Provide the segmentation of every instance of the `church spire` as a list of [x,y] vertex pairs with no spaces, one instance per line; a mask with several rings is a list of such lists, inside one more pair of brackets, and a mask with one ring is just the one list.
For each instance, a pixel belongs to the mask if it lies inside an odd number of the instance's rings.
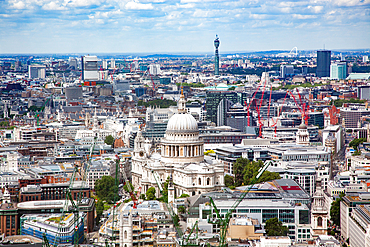
[[180,98],[178,102],[178,112],[181,113],[186,113],[186,102],[185,97],[183,91],[183,86],[181,86],[181,94]]

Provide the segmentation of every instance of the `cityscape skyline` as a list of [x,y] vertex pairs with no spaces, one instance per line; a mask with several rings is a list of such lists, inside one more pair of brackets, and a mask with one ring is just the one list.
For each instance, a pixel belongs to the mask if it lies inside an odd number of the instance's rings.
[[251,2],[237,1],[211,1],[188,0],[173,1],[157,0],[95,1],[77,0],[66,1],[22,0],[0,1],[0,53],[143,53],[152,52],[156,53],[167,52],[171,53],[192,52],[210,52],[214,49],[212,42],[217,34],[222,42],[219,52],[233,51],[289,50],[294,47],[303,50],[330,49],[367,49],[369,45],[370,33],[363,30],[370,30],[370,21],[368,14],[370,5],[370,1],[327,1],[289,2],[255,1]]

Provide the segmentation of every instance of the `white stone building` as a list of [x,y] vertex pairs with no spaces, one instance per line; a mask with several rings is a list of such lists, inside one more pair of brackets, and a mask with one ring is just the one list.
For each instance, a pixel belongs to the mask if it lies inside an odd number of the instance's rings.
[[[178,113],[173,115],[168,122],[165,137],[163,138],[159,150],[154,147],[149,148],[145,148],[145,140],[140,131],[135,139],[134,153],[132,159],[132,179],[135,189],[140,187],[143,194],[151,187],[157,187],[156,181],[153,175],[153,171],[157,173],[161,183],[165,182],[172,174],[175,191],[175,195],[179,196],[184,193],[191,195],[201,194],[202,193],[221,189],[224,184],[224,175],[222,163],[217,162],[204,158],[203,140],[199,136],[199,132],[197,123],[193,116],[186,113],[185,103],[185,99],[182,93],[179,103]],[[157,197],[159,193],[157,189]]]

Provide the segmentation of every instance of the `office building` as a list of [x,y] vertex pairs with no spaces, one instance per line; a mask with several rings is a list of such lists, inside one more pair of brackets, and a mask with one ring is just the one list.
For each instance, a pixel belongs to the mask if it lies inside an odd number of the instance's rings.
[[69,60],[69,65],[71,68],[72,69],[78,70],[76,69],[78,69],[78,65],[77,60],[78,59],[70,57]]
[[316,76],[319,77],[329,77],[330,75],[331,54],[331,51],[325,50],[321,50],[317,51],[317,61]]
[[99,79],[98,66],[98,60],[97,56],[83,56],[81,57],[82,71],[82,80],[87,81],[95,81]]
[[156,75],[161,74],[161,71],[160,64],[150,64],[149,67],[149,71],[150,75]]
[[[268,193],[262,185],[257,185],[241,202],[233,213],[234,218],[248,217],[257,221],[264,225],[268,219],[277,217],[289,230],[288,236],[292,239],[298,241],[306,241],[311,239],[310,213],[308,206],[305,202],[310,200],[308,195],[301,189],[297,183],[289,179],[274,180],[269,186]],[[240,192],[229,192],[221,193],[213,192],[202,196],[189,207],[189,214],[193,217],[199,217],[199,223],[206,220],[212,224],[210,229],[214,234],[220,231],[218,224],[213,224],[216,214],[212,206],[209,205],[208,198],[212,197],[222,217],[230,210],[240,194]],[[240,189],[246,190],[246,186]],[[281,194],[278,192],[281,188]],[[198,209],[198,212],[193,212]]]
[[370,115],[370,110],[363,108],[344,108],[340,109],[340,114],[342,121],[341,120],[343,127],[348,128],[357,128],[358,126],[358,124],[362,116],[366,116]]
[[215,52],[215,76],[218,76],[219,74],[219,54],[218,50],[220,43],[218,36],[216,34],[216,39],[214,40]]
[[222,99],[218,105],[217,110],[217,126],[222,126],[226,125],[226,115],[229,110],[229,109],[233,104],[233,102],[227,99]]
[[[27,215],[21,217],[22,224],[21,227],[21,235],[30,235],[42,239],[44,234],[45,234],[49,242],[49,243],[64,244],[70,243],[74,243],[75,234],[78,234],[77,238],[79,244],[83,243],[84,239],[84,213],[80,212],[78,218],[78,222],[75,221],[75,218],[72,213],[63,218],[61,214],[49,214]],[[75,233],[75,227],[79,228]]]
[[363,86],[359,86],[358,88],[357,95],[359,99],[364,100],[370,100],[370,87],[369,85],[365,85]]
[[[350,236],[350,227],[352,227],[353,227],[353,224],[350,226],[350,221],[351,213],[357,206],[358,205],[369,205],[370,203],[370,197],[369,193],[353,193],[353,195],[348,195],[343,197],[341,202],[340,203],[340,222],[341,236],[345,239],[349,238]],[[352,243],[350,243],[351,245],[352,247]]]
[[330,78],[333,79],[342,80],[346,79],[347,75],[347,66],[345,62],[340,62],[342,63],[331,64],[330,69]]
[[357,205],[354,209],[351,214],[351,216],[349,219],[349,243],[351,247],[361,247],[366,246],[366,247],[370,246],[370,206],[368,205]]
[[29,78],[32,79],[38,78],[41,79],[45,79],[46,75],[46,66],[42,65],[29,65]]
[[207,91],[206,96],[206,107],[207,115],[206,120],[215,123],[217,123],[217,119],[218,107],[222,99],[227,99],[229,100],[234,104],[238,102],[242,105],[244,105],[244,101],[245,102],[249,100],[249,94],[245,93],[241,93],[233,91]]
[[294,75],[294,66],[292,65],[281,65],[280,68],[280,76],[281,78],[292,77],[290,76]]
[[363,58],[363,63],[367,63],[369,61],[369,57],[366,55],[364,55]]
[[240,103],[236,103],[228,109],[228,111],[226,114],[226,125],[239,130],[239,131],[244,132],[246,131],[247,122],[248,118],[248,114]]
[[309,112],[308,115],[308,126],[314,125],[312,126],[318,126],[319,128],[323,128],[324,126],[324,113],[320,112]]

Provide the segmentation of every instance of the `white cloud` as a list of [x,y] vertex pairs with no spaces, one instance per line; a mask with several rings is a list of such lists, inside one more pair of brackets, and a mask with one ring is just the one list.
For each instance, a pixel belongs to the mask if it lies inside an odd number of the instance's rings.
[[26,6],[24,2],[22,1],[11,1],[10,4],[11,2],[11,6],[9,7],[16,9],[25,9]]
[[265,14],[251,14],[248,16],[252,19],[264,19],[268,16]]
[[370,4],[370,0],[333,0],[332,2],[337,5],[340,6],[358,6]]
[[63,6],[61,6],[55,2],[50,2],[46,4],[42,7],[45,10],[64,10],[67,8]]
[[297,14],[293,14],[292,17],[298,19],[313,19],[317,17],[313,15],[305,15]]
[[131,1],[129,2],[125,5],[126,9],[139,10],[147,10],[154,9],[153,5],[151,3],[147,4],[143,4],[138,2],[139,1]]
[[202,2],[202,0],[182,0],[179,2],[184,3],[195,3]]
[[323,10],[323,6],[308,6],[307,8],[311,10],[313,10],[311,11],[315,13],[319,13]]
[[100,5],[100,0],[65,0],[64,3],[66,5],[73,7],[85,7],[93,5]]

